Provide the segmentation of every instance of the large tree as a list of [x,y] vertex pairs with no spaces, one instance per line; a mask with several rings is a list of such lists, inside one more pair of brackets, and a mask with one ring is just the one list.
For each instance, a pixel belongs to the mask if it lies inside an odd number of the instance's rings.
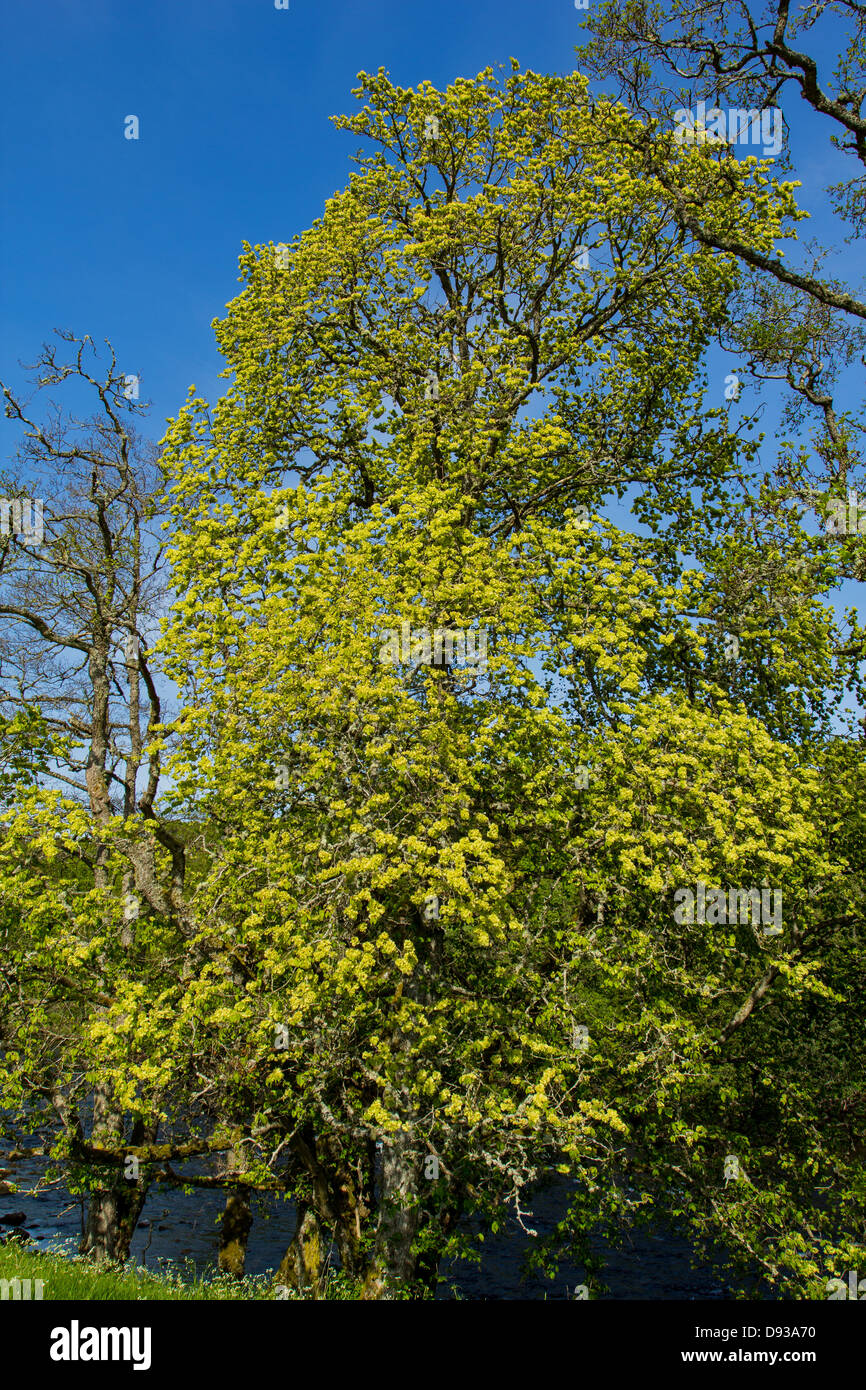
[[[293,1155],[292,1187],[307,1217],[335,1234],[344,1266],[376,1297],[431,1284],[464,1210],[496,1226],[508,1204],[523,1221],[532,1187],[558,1169],[579,1180],[561,1236],[584,1252],[592,1224],[664,1214],[756,1265],[784,1290],[815,1290],[832,1262],[851,1260],[863,1224],[862,1178],[849,1121],[863,1106],[862,1072],[845,1071],[863,1026],[856,1009],[862,767],[830,723],[845,684],[836,620],[815,593],[814,571],[835,562],[822,537],[809,539],[787,493],[769,498],[781,531],[770,543],[747,527],[755,447],[702,399],[702,357],[738,284],[737,255],[692,229],[681,208],[699,204],[705,225],[763,257],[797,212],[791,192],[754,163],[729,160],[721,180],[711,145],[683,145],[607,100],[591,100],[586,79],[521,73],[517,66],[499,83],[490,71],[439,92],[362,75],[363,110],[337,122],[375,146],[314,227],[287,246],[244,248],[244,289],[216,330],[233,384],[212,408],[194,390],[163,445],[175,516],[171,552],[178,599],[164,649],[185,698],[172,766],[177,812],[212,826],[192,906],[212,961],[191,984],[159,1000],[172,1024],[151,1034],[160,1069],[193,1054],[216,1104],[269,1141],[258,1156]],[[752,916],[682,918],[672,894],[699,883],[783,894],[779,934]],[[437,656],[436,631],[487,634],[486,664]],[[626,494],[652,534],[634,535],[601,513]],[[698,547],[699,569],[684,568],[680,550]]]

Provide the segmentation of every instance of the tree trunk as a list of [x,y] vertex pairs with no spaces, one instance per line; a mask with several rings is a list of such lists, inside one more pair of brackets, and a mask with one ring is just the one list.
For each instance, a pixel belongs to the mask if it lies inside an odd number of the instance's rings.
[[276,1278],[276,1285],[292,1288],[306,1298],[319,1299],[324,1291],[325,1280],[324,1275],[321,1227],[313,1210],[304,1204],[298,1204],[295,1234],[279,1267]]
[[292,1146],[294,1153],[303,1165],[312,1181],[311,1205],[321,1228],[333,1231],[343,1272],[350,1278],[360,1278],[367,1268],[362,1249],[362,1230],[370,1209],[368,1195],[372,1171],[352,1171],[341,1156],[339,1143],[332,1137],[317,1139],[310,1129],[293,1137]]
[[416,1289],[419,1263],[415,1244],[421,1227],[423,1215],[420,1188],[420,1164],[417,1154],[413,1154],[411,1132],[395,1135],[384,1147],[380,1187],[379,1218],[377,1227],[374,1259],[366,1277],[361,1297],[365,1300],[391,1300]]
[[[243,1278],[248,1240],[253,1221],[250,1199],[250,1188],[240,1185],[229,1190],[220,1226],[218,1266],[220,1271],[239,1279]],[[228,1171],[244,1171],[242,1151],[230,1150],[226,1157]]]
[[239,1187],[228,1194],[221,1222],[218,1264],[221,1271],[239,1279],[244,1276],[246,1252],[249,1234],[253,1221],[249,1197],[249,1188]]
[[125,1263],[129,1257],[132,1238],[147,1196],[147,1188],[119,1180],[109,1187],[98,1189],[91,1197],[84,1237],[79,1246],[79,1253],[88,1256],[100,1263]]
[[[431,1218],[428,1181],[423,1176],[424,1156],[419,1150],[415,1108],[410,1099],[411,1077],[407,1066],[404,1091],[403,1130],[384,1142],[379,1197],[379,1213],[376,1231],[374,1259],[366,1277],[362,1299],[392,1299],[435,1286],[439,1263],[434,1251],[426,1251],[422,1260],[417,1249],[418,1237]],[[424,914],[417,913],[416,929],[419,969],[406,983],[405,996],[429,1007],[435,1002],[441,962],[443,935],[438,920],[438,898],[435,918],[428,920]],[[410,1053],[416,1039],[398,1026],[393,1039],[395,1058]],[[402,1068],[397,1067],[397,1080]]]
[[[131,1179],[111,1168],[111,1177],[92,1191],[84,1234],[79,1245],[79,1253],[90,1257],[100,1263],[125,1263],[129,1257],[132,1238],[146,1200],[149,1184],[139,1176]],[[112,1107],[108,1089],[101,1084],[96,1088],[92,1141],[116,1147],[122,1140],[122,1118]],[[131,1143],[155,1142],[157,1126],[138,1123],[134,1127]]]

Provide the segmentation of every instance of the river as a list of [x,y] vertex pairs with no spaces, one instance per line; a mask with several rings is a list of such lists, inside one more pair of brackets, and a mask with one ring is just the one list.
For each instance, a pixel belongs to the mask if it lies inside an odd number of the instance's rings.
[[[688,1243],[669,1231],[640,1229],[627,1247],[613,1250],[599,1237],[593,1247],[606,1258],[603,1278],[610,1292],[598,1296],[614,1300],[714,1300],[732,1296],[722,1273],[698,1264]],[[225,1200],[222,1193],[201,1190],[188,1194],[180,1190],[158,1188],[150,1192],[132,1247],[134,1261],[154,1269],[166,1262],[191,1262],[200,1273],[215,1269],[218,1246],[217,1222]],[[436,1298],[477,1300],[572,1299],[584,1276],[581,1268],[565,1263],[553,1281],[538,1275],[522,1278],[522,1259],[534,1240],[512,1219],[506,1229],[485,1241],[480,1265],[461,1260],[443,1268],[444,1279]],[[33,1197],[17,1192],[0,1200],[0,1226],[8,1214],[25,1213],[24,1226],[38,1248],[76,1242],[81,1230],[81,1203],[58,1186]],[[249,1241],[246,1268],[251,1275],[276,1269],[294,1232],[294,1205],[269,1193],[255,1199],[255,1218]],[[531,1217],[524,1221],[543,1238],[563,1216],[568,1192],[562,1179],[535,1197]],[[14,1180],[21,1188],[35,1182],[37,1163],[22,1161],[15,1164]]]

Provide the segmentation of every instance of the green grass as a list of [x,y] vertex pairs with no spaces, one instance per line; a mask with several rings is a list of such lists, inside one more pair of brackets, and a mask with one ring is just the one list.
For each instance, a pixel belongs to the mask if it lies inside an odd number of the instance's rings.
[[[42,1279],[44,1283],[43,1300],[98,1301],[150,1301],[154,1300],[223,1301],[275,1300],[273,1274],[250,1276],[240,1281],[223,1276],[200,1277],[191,1266],[174,1265],[157,1272],[130,1265],[123,1267],[99,1267],[83,1258],[58,1250],[35,1252],[13,1240],[0,1247],[0,1279]],[[354,1297],[336,1274],[329,1283],[326,1299],[345,1299]]]

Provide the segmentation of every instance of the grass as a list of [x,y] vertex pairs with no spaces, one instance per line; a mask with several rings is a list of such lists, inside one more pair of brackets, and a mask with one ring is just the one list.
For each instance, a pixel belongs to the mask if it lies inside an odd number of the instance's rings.
[[[44,1283],[43,1300],[94,1301],[251,1301],[271,1301],[275,1299],[274,1274],[251,1276],[239,1280],[217,1275],[201,1278],[191,1265],[173,1265],[161,1271],[148,1270],[128,1264],[123,1267],[96,1266],[92,1262],[59,1249],[36,1253],[13,1238],[0,1247],[0,1279],[42,1279]],[[329,1282],[325,1297],[329,1299],[345,1299],[354,1297],[336,1273]]]

